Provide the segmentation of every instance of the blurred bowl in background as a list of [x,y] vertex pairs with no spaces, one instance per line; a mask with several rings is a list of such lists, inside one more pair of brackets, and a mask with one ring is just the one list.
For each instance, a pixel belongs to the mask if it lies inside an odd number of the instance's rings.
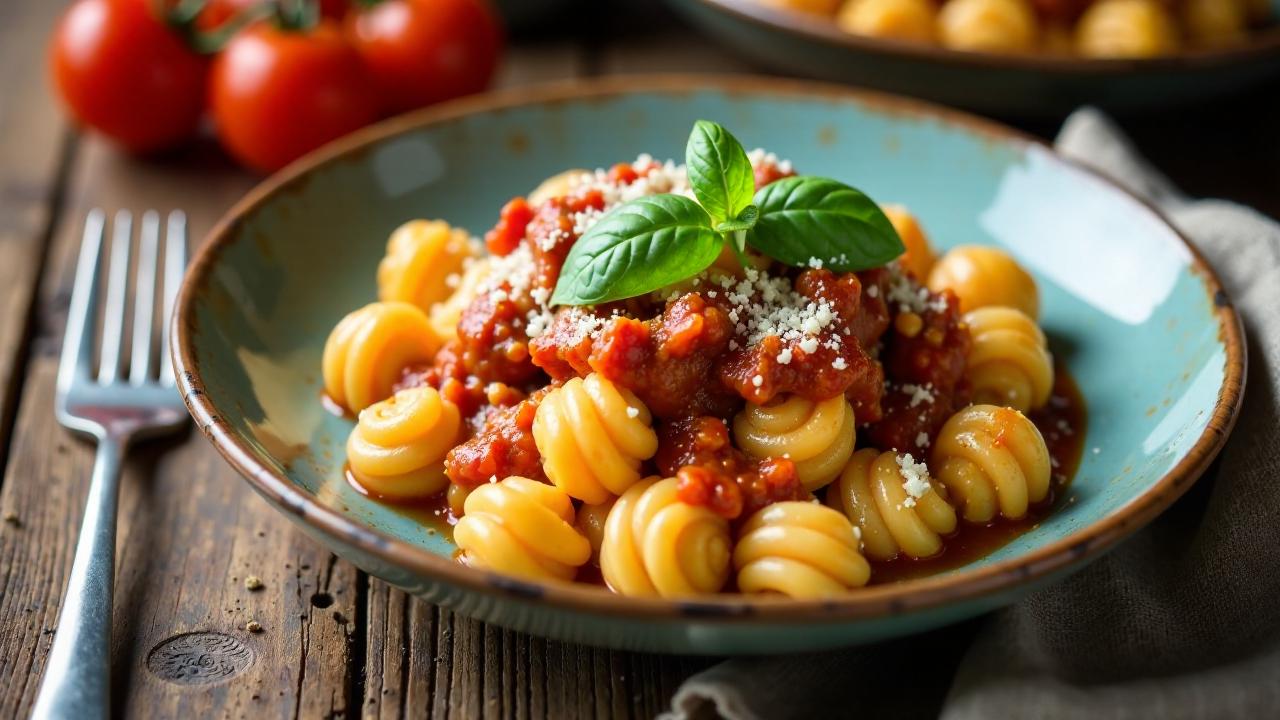
[[1280,81],[1280,26],[1263,29],[1238,46],[1214,50],[1192,50],[1150,59],[1096,59],[1042,55],[1001,55],[960,51],[942,47],[854,35],[839,29],[831,18],[772,8],[754,0],[668,0],[671,5],[696,26],[761,65],[784,72],[898,92],[988,114],[1034,118],[1059,117],[1086,103],[1120,114],[1162,109],[1223,98]]

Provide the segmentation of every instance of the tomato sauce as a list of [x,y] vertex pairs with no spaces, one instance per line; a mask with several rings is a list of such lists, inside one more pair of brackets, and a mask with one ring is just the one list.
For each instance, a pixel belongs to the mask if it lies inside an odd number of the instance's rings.
[[1044,437],[1053,465],[1050,494],[1046,499],[1032,508],[1026,517],[1018,521],[1009,521],[998,518],[988,525],[973,525],[962,521],[956,534],[945,541],[942,553],[930,558],[917,560],[904,556],[889,562],[873,562],[870,584],[888,584],[934,575],[961,567],[986,556],[1034,528],[1050,514],[1061,511],[1063,505],[1070,502],[1067,490],[1076,473],[1082,456],[1087,425],[1085,405],[1077,384],[1061,364],[1055,366],[1055,383],[1048,406],[1028,415]]

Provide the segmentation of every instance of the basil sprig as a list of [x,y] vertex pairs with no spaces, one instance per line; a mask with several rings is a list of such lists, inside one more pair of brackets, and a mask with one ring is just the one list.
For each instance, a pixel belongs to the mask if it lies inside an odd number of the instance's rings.
[[711,265],[727,243],[740,259],[747,246],[792,267],[820,264],[835,271],[854,271],[880,266],[901,255],[905,247],[882,210],[864,193],[832,179],[803,176],[784,178],[754,192],[754,169],[738,140],[722,126],[700,119],[695,125],[686,148],[686,169],[696,202],[682,195],[664,194],[643,197],[615,207],[578,239],[566,258],[550,304],[591,305],[638,296],[692,276]]

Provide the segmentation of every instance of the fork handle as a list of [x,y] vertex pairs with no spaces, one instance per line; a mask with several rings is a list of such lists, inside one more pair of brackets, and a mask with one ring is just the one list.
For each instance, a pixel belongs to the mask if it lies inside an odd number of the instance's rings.
[[35,720],[88,720],[108,717],[110,710],[110,660],[116,526],[119,482],[124,443],[115,438],[105,438],[99,442],[84,515],[54,639],[32,715]]

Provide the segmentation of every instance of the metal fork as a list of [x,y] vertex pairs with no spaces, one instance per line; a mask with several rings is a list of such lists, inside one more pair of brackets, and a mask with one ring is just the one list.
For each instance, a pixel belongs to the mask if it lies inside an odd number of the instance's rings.
[[[55,636],[32,717],[40,719],[106,718],[110,711],[110,649],[116,520],[121,461],[132,441],[180,430],[189,418],[176,387],[168,354],[170,320],[187,257],[186,219],[179,210],[168,214],[163,268],[159,268],[160,216],[152,210],[142,215],[135,278],[133,333],[128,375],[124,377],[122,357],[133,221],[131,214],[123,210],[115,215],[101,324],[96,323],[103,297],[97,280],[104,250],[106,215],[97,209],[87,216],[57,377],[56,412],[61,425],[97,441],[97,452],[84,515]],[[152,362],[156,287],[162,285],[160,326],[160,363]],[[100,359],[94,367],[95,337]]]

